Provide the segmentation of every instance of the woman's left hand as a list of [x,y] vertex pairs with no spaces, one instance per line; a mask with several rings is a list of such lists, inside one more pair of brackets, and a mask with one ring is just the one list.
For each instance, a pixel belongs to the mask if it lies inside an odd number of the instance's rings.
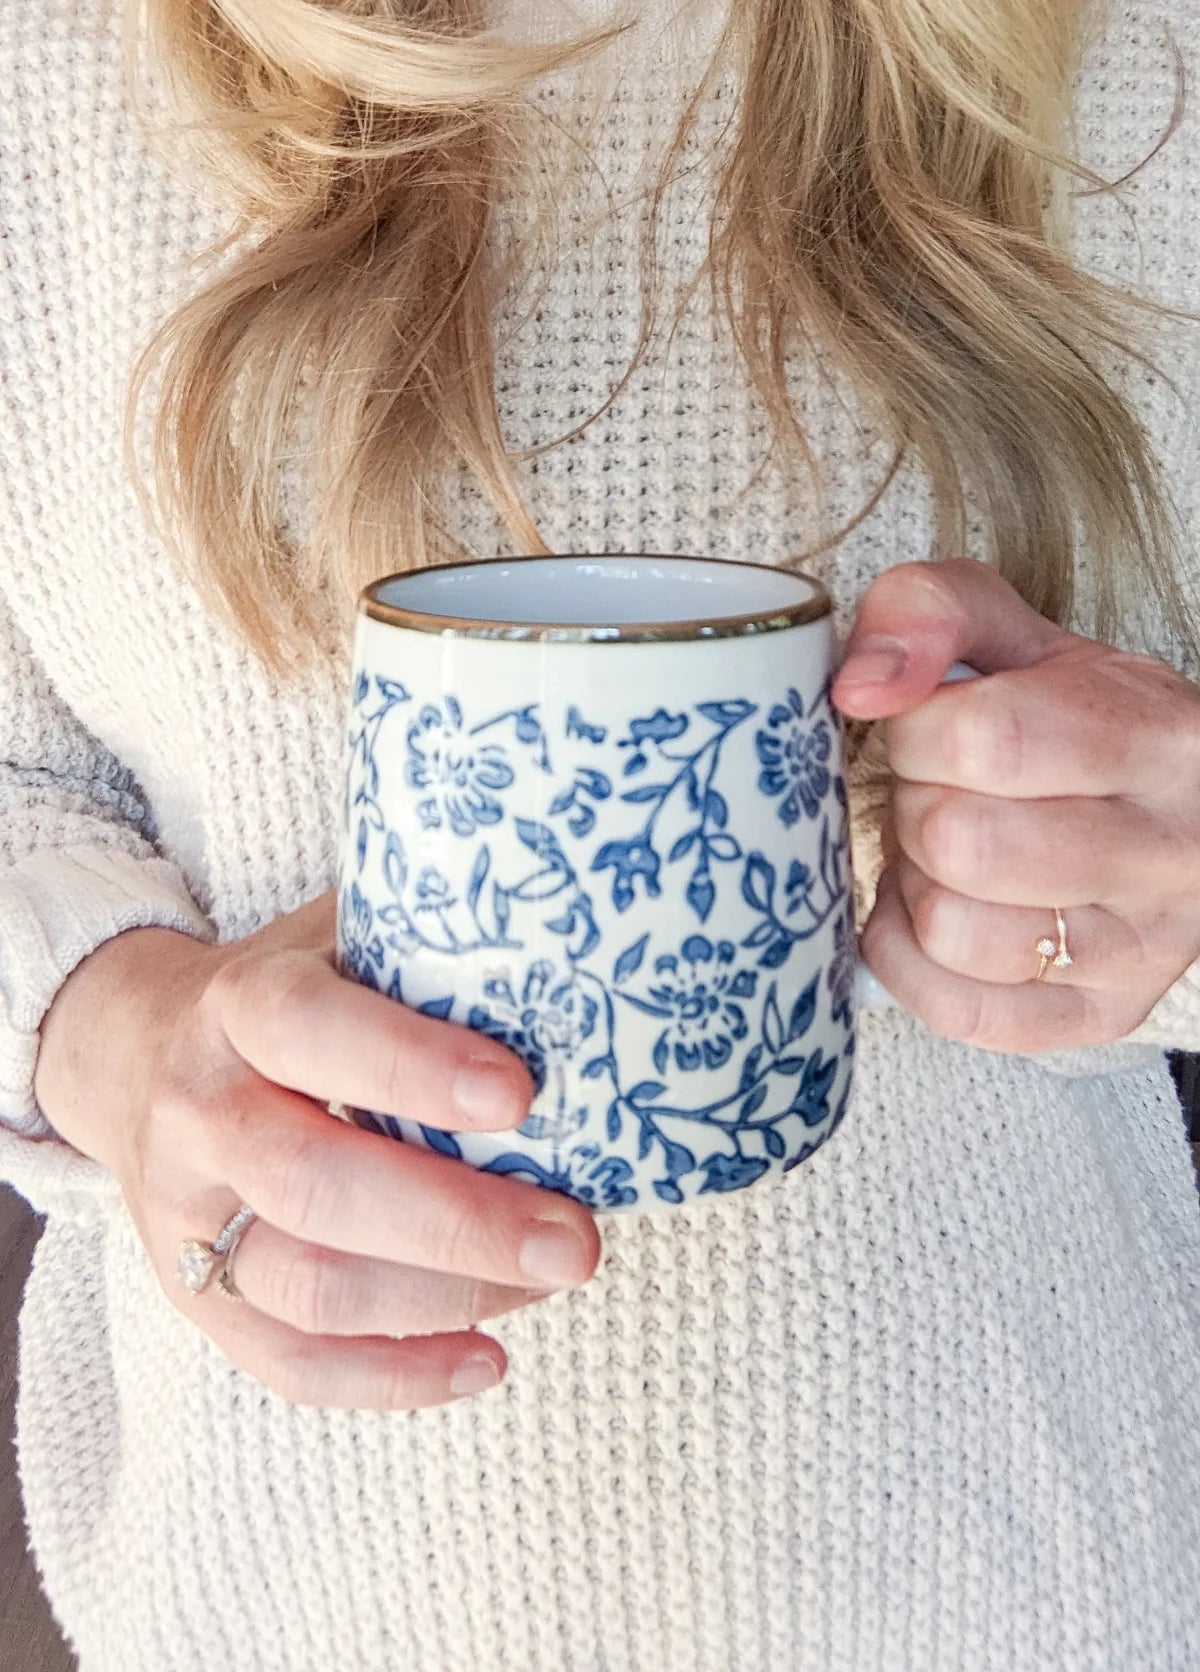
[[[958,561],[900,566],[879,577],[864,598],[833,693],[837,707],[854,720],[886,720],[886,744],[895,782],[877,902],[863,934],[863,955],[891,995],[938,1034],[996,1051],[1037,1052],[1111,1042],[1131,1032],[1200,953],[1200,688],[1160,662],[1093,642],[1046,622],[985,564]],[[1064,912],[1071,966],[1049,964],[1040,983],[1038,941],[1056,941],[1055,907]],[[960,659],[989,677],[937,689],[951,664]]]

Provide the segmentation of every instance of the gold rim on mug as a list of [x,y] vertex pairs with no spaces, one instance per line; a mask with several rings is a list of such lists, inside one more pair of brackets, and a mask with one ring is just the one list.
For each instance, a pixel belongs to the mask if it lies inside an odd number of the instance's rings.
[[[778,566],[680,553],[673,554],[604,552],[535,554],[474,560],[384,576],[367,586],[359,596],[359,611],[382,623],[432,634],[520,642],[607,643],[646,643],[742,637],[794,627],[822,619],[833,611],[830,595],[821,582]],[[440,614],[388,603],[379,595],[392,583],[435,574],[475,570],[495,564],[517,565],[524,562],[544,562],[549,559],[580,562],[622,560],[718,564],[728,568],[791,576],[811,589],[809,596],[792,605],[747,613],[674,621],[611,624],[529,623]]]

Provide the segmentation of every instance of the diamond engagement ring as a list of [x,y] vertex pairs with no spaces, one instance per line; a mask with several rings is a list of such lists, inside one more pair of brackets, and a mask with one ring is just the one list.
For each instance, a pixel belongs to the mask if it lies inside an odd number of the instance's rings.
[[177,1262],[177,1273],[191,1294],[200,1294],[206,1289],[219,1267],[223,1291],[235,1298],[239,1295],[230,1278],[228,1287],[224,1281],[228,1264],[244,1232],[256,1216],[251,1208],[243,1206],[226,1223],[211,1244],[195,1239],[187,1239],[181,1244]]
[[1074,960],[1067,948],[1066,929],[1064,914],[1060,908],[1055,907],[1054,912],[1057,941],[1047,936],[1038,940],[1035,949],[1040,961],[1035,981],[1043,981],[1049,968],[1066,969],[1072,967]]

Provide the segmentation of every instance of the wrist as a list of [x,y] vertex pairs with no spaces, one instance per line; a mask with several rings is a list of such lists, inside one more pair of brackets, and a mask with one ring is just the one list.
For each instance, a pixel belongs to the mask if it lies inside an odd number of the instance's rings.
[[207,980],[218,949],[176,930],[153,927],[127,930],[105,942],[83,960],[61,986],[42,1022],[34,1086],[34,1098],[55,1130],[84,1153],[111,1164],[105,1117],[109,1099],[118,1099],[125,1108],[137,1105],[140,1085],[161,1045],[173,1034],[176,1018]]

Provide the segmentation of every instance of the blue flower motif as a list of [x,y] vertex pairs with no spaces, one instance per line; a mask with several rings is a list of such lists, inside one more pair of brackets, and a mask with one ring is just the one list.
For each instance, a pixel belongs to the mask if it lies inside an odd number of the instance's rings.
[[355,881],[348,890],[343,890],[339,902],[341,960],[344,971],[365,986],[379,988],[378,973],[383,967],[385,954],[382,938],[374,929],[374,909]]
[[416,912],[440,912],[453,906],[456,902],[447,879],[435,866],[426,866],[421,871],[415,885]]
[[829,721],[821,720],[814,726],[806,725],[803,702],[795,688],[789,688],[787,704],[774,704],[768,716],[769,729],[758,730],[755,739],[756,752],[762,768],[757,786],[765,796],[784,796],[778,810],[782,822],[789,827],[797,823],[802,811],[811,819],[817,816],[822,798],[828,793],[831,777],[827,764],[833,751]]
[[559,978],[553,964],[547,959],[538,959],[528,968],[519,998],[507,976],[491,977],[484,984],[485,1005],[473,1005],[468,1016],[468,1026],[511,1047],[531,1071],[537,1093],[542,1091],[551,1072],[572,1061],[583,1042],[595,1031],[597,1004],[581,987],[571,970]]
[[834,950],[827,976],[832,1005],[832,1017],[849,1028],[856,971],[856,945],[849,912],[844,910],[837,918],[834,928]]
[[635,1205],[638,1191],[632,1187],[633,1170],[627,1160],[614,1156],[602,1156],[599,1144],[578,1145],[567,1157],[566,1170],[570,1193],[578,1200],[595,1209],[610,1209]]
[[434,792],[419,803],[418,809],[424,828],[437,829],[447,823],[456,836],[472,836],[479,826],[498,824],[504,814],[501,804],[491,792],[509,787],[515,776],[499,744],[477,742],[464,728],[460,704],[449,694],[441,704],[426,704],[407,730],[408,758],[404,775],[409,786]]
[[659,880],[660,857],[646,833],[642,831],[632,838],[605,842],[593,858],[590,869],[595,872],[611,867],[614,871],[613,886],[613,903],[618,911],[624,911],[633,903],[635,897],[634,880],[641,875],[648,898],[657,898],[661,892]]
[[747,1037],[748,1022],[740,1000],[756,996],[757,971],[732,968],[736,951],[731,940],[712,941],[697,933],[684,939],[679,957],[666,953],[655,960],[655,974],[662,978],[649,992],[656,1005],[672,1017],[656,1042],[653,1055],[656,1071],[664,1074],[672,1053],[678,1070],[717,1069],[731,1058],[734,1043]]

